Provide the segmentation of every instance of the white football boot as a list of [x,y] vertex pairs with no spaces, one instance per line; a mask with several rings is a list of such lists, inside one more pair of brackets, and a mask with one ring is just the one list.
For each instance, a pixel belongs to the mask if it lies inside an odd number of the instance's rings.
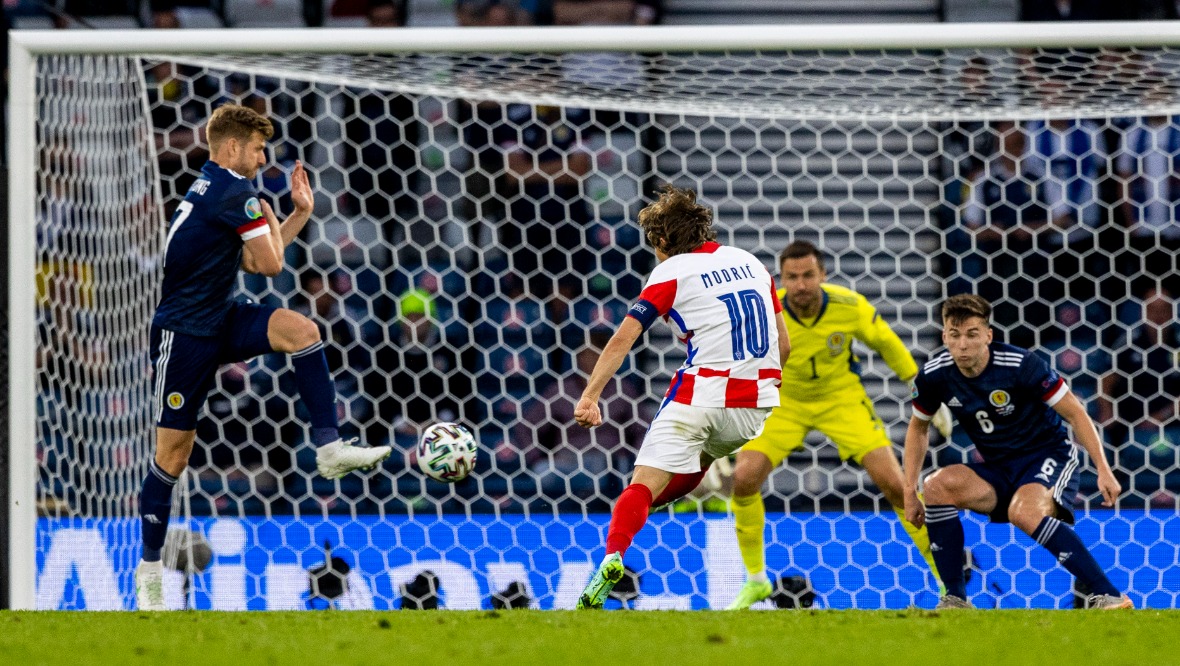
[[339,439],[323,446],[319,447],[316,454],[318,473],[326,479],[338,479],[355,470],[366,470],[371,469],[391,454],[392,450],[390,446],[368,447],[361,447],[352,445],[360,438],[354,438],[346,442]]
[[139,611],[168,611],[164,601],[163,578],[163,567],[161,561],[149,562],[141,561],[137,567],[135,574],[135,584],[137,607]]

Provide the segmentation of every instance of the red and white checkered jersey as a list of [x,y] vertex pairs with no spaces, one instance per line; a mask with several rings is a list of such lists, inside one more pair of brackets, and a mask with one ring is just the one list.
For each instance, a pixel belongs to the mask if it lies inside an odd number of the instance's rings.
[[664,400],[705,407],[749,408],[778,406],[781,380],[777,320],[782,309],[772,277],[755,256],[741,249],[708,242],[693,252],[672,256],[658,265],[628,315],[638,320],[646,330],[659,316],[665,320],[679,339],[687,345],[687,359],[676,372]]

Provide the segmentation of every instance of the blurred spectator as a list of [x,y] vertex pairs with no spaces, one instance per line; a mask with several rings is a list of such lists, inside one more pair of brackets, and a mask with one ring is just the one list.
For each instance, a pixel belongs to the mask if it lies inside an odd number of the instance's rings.
[[[348,93],[338,97],[340,117],[345,119],[344,133],[347,140],[343,147],[343,164],[349,165],[343,209],[346,215],[360,215],[382,226],[384,236],[391,244],[398,245],[407,232],[407,226],[419,218],[419,207],[414,191],[418,170],[418,129],[414,101],[403,95],[386,91],[350,88]],[[390,0],[375,0],[370,3],[367,16],[369,27],[404,27],[405,20],[401,5]]]
[[1141,442],[1158,436],[1164,430],[1176,430],[1177,398],[1180,394],[1180,370],[1177,366],[1177,356],[1180,352],[1180,325],[1176,322],[1175,299],[1168,291],[1151,289],[1143,296],[1143,322],[1110,347],[1115,350],[1110,369],[1101,379],[1098,400],[1098,420],[1111,443],[1118,446],[1132,440]]
[[[1170,255],[1180,248],[1180,224],[1176,221],[1180,209],[1180,178],[1176,175],[1180,166],[1180,127],[1176,118],[1160,115],[1140,119],[1123,133],[1122,145],[1115,162],[1121,189],[1119,203],[1124,223],[1130,228],[1131,246],[1136,252],[1135,262],[1142,260],[1146,266],[1120,266],[1128,272],[1136,272],[1142,268],[1152,275],[1162,275],[1172,270],[1173,259]],[[1169,252],[1158,252],[1161,247]]]
[[591,331],[590,344],[577,353],[575,370],[564,375],[563,379],[528,404],[511,440],[521,448],[528,466],[538,477],[546,496],[561,499],[595,499],[613,496],[615,490],[621,488],[633,466],[634,456],[644,436],[646,425],[654,415],[654,405],[643,393],[641,382],[631,375],[621,374],[612,378],[603,392],[601,403],[604,421],[601,426],[591,429],[579,427],[573,419],[573,412],[584,385],[610,335],[610,331],[602,328]]
[[1025,21],[1103,20],[1153,20],[1177,18],[1177,8],[1172,0],[1132,0],[1124,2],[1112,2],[1108,0],[1022,0],[1020,18]]
[[583,274],[593,267],[571,264],[568,249],[585,245],[585,229],[591,218],[590,209],[582,189],[583,179],[591,168],[591,157],[582,147],[582,134],[590,124],[590,113],[584,109],[512,104],[507,107],[506,118],[493,132],[493,139],[503,152],[505,170],[499,184],[501,194],[508,202],[508,220],[501,227],[500,242],[510,253],[510,268],[515,274],[527,276],[530,293],[544,298],[554,290],[556,280],[567,273]]
[[[364,13],[369,27],[378,28],[387,28],[404,27],[406,18],[404,3],[392,0],[369,0]],[[333,14],[344,15],[339,6],[343,4],[341,0],[337,0],[332,7]]]
[[521,25],[525,25],[531,22],[527,14],[517,3],[510,0],[457,0],[455,7],[457,24],[463,27],[503,27]]
[[[1103,210],[1098,193],[1098,182],[1105,158],[1099,125],[1091,120],[1052,119],[1048,121],[1034,120],[1026,126],[1030,139],[1023,165],[1025,173],[1037,181],[1039,200],[1048,208],[1053,231],[1040,234],[1038,246],[1048,249],[1056,249],[1064,245],[1066,240],[1077,242],[1092,236],[1094,230],[1103,220]],[[1080,223],[1089,229],[1077,228]]]
[[1001,121],[993,127],[998,136],[999,150],[986,163],[970,186],[970,193],[960,216],[965,236],[953,233],[947,247],[960,255],[960,273],[975,286],[966,287],[995,302],[1005,295],[1001,276],[1013,276],[1022,274],[1020,256],[1032,250],[1034,231],[1044,226],[1046,219],[1045,211],[1037,202],[1034,189],[1024,170],[1024,160],[1026,153],[1026,135],[1022,127],[1012,121]]
[[662,16],[662,0],[553,0],[553,23],[557,25],[651,25],[659,22]]
[[463,346],[462,341],[445,335],[438,321],[434,294],[418,287],[399,295],[397,302],[397,323],[389,332],[390,344],[380,346],[376,354],[376,363],[365,376],[366,393],[378,402],[379,423],[395,424],[396,434],[414,438],[422,427],[436,421],[461,421],[464,412],[459,402],[468,400],[472,392],[469,373],[458,365],[458,353]]
[[1112,3],[1107,0],[1022,0],[1021,5],[1020,19],[1024,21],[1104,20],[1115,20],[1121,12],[1116,6],[1121,3]]

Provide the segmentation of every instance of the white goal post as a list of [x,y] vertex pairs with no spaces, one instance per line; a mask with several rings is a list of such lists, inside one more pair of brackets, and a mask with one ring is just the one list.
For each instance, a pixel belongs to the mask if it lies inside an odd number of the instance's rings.
[[[40,367],[46,312],[54,307],[46,273],[74,258],[67,253],[95,251],[66,244],[46,251],[40,228],[48,185],[39,173],[56,136],[80,153],[90,149],[112,169],[139,170],[150,176],[122,189],[97,185],[91,190],[111,199],[92,202],[98,220],[130,213],[160,222],[135,242],[150,250],[152,233],[163,234],[169,191],[161,192],[161,181],[174,182],[157,172],[158,138],[129,124],[111,135],[144,142],[129,156],[102,154],[110,145],[86,145],[88,139],[65,126],[72,120],[45,116],[60,110],[52,104],[77,92],[46,83],[58,71],[85,78],[99,61],[98,70],[125,68],[109,87],[112,95],[127,94],[120,108],[102,112],[102,122],[113,126],[125,122],[124,114],[140,113],[149,120],[154,110],[143,80],[152,64],[174,61],[199,74],[176,75],[187,85],[184,101],[203,102],[192,89],[193,77],[218,73],[222,97],[234,97],[227,72],[237,72],[250,86],[262,77],[282,82],[269,95],[308,99],[312,113],[296,104],[292,117],[315,127],[326,117],[344,127],[346,114],[335,109],[328,89],[355,102],[363,90],[407,96],[413,100],[411,122],[420,134],[412,205],[427,234],[383,237],[364,247],[364,256],[396,256],[407,247],[445,262],[484,262],[496,243],[454,232],[460,199],[468,194],[462,182],[476,167],[457,167],[449,150],[463,143],[464,132],[480,124],[477,118],[456,119],[449,107],[457,100],[483,100],[506,109],[511,105],[541,105],[616,113],[608,119],[577,121],[562,111],[563,122],[593,125],[597,143],[587,150],[593,159],[617,149],[622,166],[603,178],[600,198],[588,197],[592,217],[617,219],[602,232],[614,240],[632,220],[638,204],[657,180],[698,187],[705,201],[716,207],[727,241],[751,247],[777,275],[774,259],[784,240],[796,237],[818,240],[832,262],[829,268],[833,280],[869,294],[920,358],[937,347],[934,308],[954,280],[969,274],[972,287],[996,281],[997,328],[1015,338],[1052,346],[1049,355],[1060,365],[1068,354],[1114,357],[1122,342],[1100,337],[1094,342],[1080,342],[1077,330],[1064,332],[1060,340],[1046,332],[1044,310],[1055,316],[1078,305],[1083,329],[1090,321],[1085,313],[1096,310],[1118,314],[1133,306],[1131,297],[1070,284],[1072,269],[1085,282],[1086,267],[1098,260],[1108,261],[1110,274],[1127,282],[1126,291],[1149,289],[1138,284],[1155,284],[1157,294],[1165,277],[1156,267],[1135,263],[1102,243],[1078,241],[1076,236],[1096,235],[1107,228],[1127,235],[1122,250],[1134,246],[1141,255],[1169,251],[1170,232],[1133,219],[1124,230],[1113,219],[1136,204],[1117,189],[1120,149],[1115,138],[1149,125],[1147,118],[1180,115],[1180,22],[1115,23],[1083,22],[1076,23],[639,27],[350,30],[159,31],[14,31],[10,33],[9,186],[9,403],[8,538],[10,608],[69,607],[68,601],[38,597],[39,561],[47,555],[38,535],[38,516],[69,516],[80,529],[90,529],[89,519],[134,517],[134,507],[125,500],[139,490],[126,484],[136,475],[119,476],[111,496],[91,502],[98,509],[82,510],[70,498],[70,475],[55,477],[38,444],[57,430],[37,392],[45,382],[86,382]],[[982,185],[987,163],[1008,135],[1027,127],[1029,155],[1038,150],[1034,133],[1054,120],[1094,121],[1093,134],[1112,144],[1098,159],[1108,189],[1084,202],[1058,193],[1059,202],[1043,202],[1049,216],[1062,209],[1078,225],[1049,240],[1049,232],[1034,234],[1045,242],[1022,250],[1006,241],[991,251],[974,230],[989,223],[1000,204],[982,202],[972,213],[970,195],[946,194],[960,186]],[[475,474],[479,490],[470,495],[427,488],[406,513],[411,519],[420,512],[441,524],[455,511],[485,533],[472,549],[492,550],[496,543],[486,535],[493,530],[478,503],[494,490],[496,501],[513,509],[487,508],[491,520],[510,513],[512,528],[506,542],[520,549],[514,520],[529,522],[543,503],[555,522],[576,506],[583,522],[567,528],[571,534],[584,525],[600,528],[589,516],[614,497],[602,496],[605,479],[579,452],[578,468],[594,477],[589,497],[578,494],[573,476],[552,475],[553,463],[524,462],[521,475],[533,475],[538,498],[545,483],[566,484],[544,500],[518,500],[511,472],[493,470]],[[794,460],[804,471],[785,471],[770,484],[782,507],[829,509],[840,506],[860,512],[873,503],[861,529],[872,534],[877,519],[894,520],[887,504],[880,508],[868,497],[876,492],[857,472],[829,451]],[[733,571],[737,554],[697,554],[698,568],[680,569],[677,563],[655,574],[663,584],[644,608],[714,607],[723,594],[735,589],[733,579],[710,578],[706,570],[726,566]],[[1039,561],[1009,565],[1013,538],[1005,532],[990,564],[1003,575],[995,605],[1041,606],[1058,604],[1064,584]],[[921,559],[908,553],[902,557],[914,578],[884,584],[847,582],[837,570],[805,571],[798,565],[789,571],[819,577],[811,582],[818,588],[830,579],[830,607],[881,607],[914,601],[907,588],[921,585]],[[1150,527],[1137,528],[1137,518],[1111,514],[1117,526],[1163,534],[1166,518],[1151,516],[1152,506],[1163,507],[1180,464],[1158,460],[1150,442],[1141,454],[1129,454],[1120,470],[1127,478],[1158,477],[1158,486],[1129,487]],[[897,442],[907,413],[902,389],[878,357],[866,360],[871,399],[883,398],[887,404],[877,406]],[[485,569],[477,573],[436,571],[446,588],[447,580],[478,581],[478,589],[452,588],[447,598],[471,605],[513,579],[503,559],[489,566],[473,553],[471,559]],[[1157,578],[1163,597],[1148,589],[1135,590],[1139,603],[1175,605],[1180,589],[1169,589],[1180,573],[1151,559],[1153,544],[1141,543],[1135,547],[1148,553],[1136,564],[1120,564],[1119,580],[1125,582],[1146,571]],[[587,76],[546,78],[543,85],[520,84],[522,76],[559,69],[562,55],[604,53],[622,54],[611,61],[624,75],[608,85],[591,58]],[[645,393],[657,399],[682,357],[669,340],[661,340],[640,369],[656,377],[643,385]],[[239,598],[224,602],[213,592],[194,593],[198,606],[256,608],[290,607],[261,597],[262,575],[250,571]],[[590,261],[607,283],[605,288],[588,276],[574,290],[602,290],[601,302],[589,304],[605,311],[613,301],[636,296],[610,281],[619,276],[603,271],[610,247],[598,247]],[[575,575],[583,569],[553,567],[540,574],[520,568],[532,579],[533,600],[542,599],[541,607],[560,607],[564,587],[561,570]],[[203,517],[255,515],[248,498],[228,500],[233,509],[219,509],[217,502],[230,494],[206,496],[209,513],[178,522],[225,537],[226,523],[202,522]],[[108,564],[112,594],[111,607],[126,607],[126,572],[135,543],[112,546]],[[284,483],[307,483],[306,497],[312,497],[311,482],[294,470],[257,514],[270,516],[277,506],[289,506],[296,519],[306,511]],[[849,543],[836,537],[814,548],[832,547],[853,560],[868,551],[885,563],[884,547],[863,536]],[[383,521],[387,510],[366,484],[342,515],[372,515]],[[1016,178],[1040,193],[1069,188],[1056,181],[1049,159],[1047,168]],[[1061,371],[1084,386],[1093,386],[1116,367],[1098,369],[1083,362]],[[718,540],[733,531],[729,522],[703,519],[685,522],[684,534],[696,530]],[[130,415],[124,422],[99,426],[117,431],[112,440],[151,437],[143,422]],[[398,581],[379,583],[394,590],[380,593],[374,574],[365,581],[369,607],[393,607],[385,597],[397,595]],[[1021,277],[1035,274],[1040,258],[1049,262],[1047,282],[1063,281],[1058,292],[1042,284],[1026,296]],[[374,302],[400,294],[360,294],[361,319],[377,326],[390,323],[373,315]],[[524,417],[497,419],[498,415],[476,425],[504,424],[502,430],[511,433],[538,432]],[[324,236],[300,246],[306,260],[319,254],[342,256]],[[974,65],[987,71],[986,91],[980,92],[963,78],[963,69]],[[1045,90],[1027,90],[1029,77],[1047,71],[1062,74]],[[66,509],[45,509],[46,485],[67,485],[59,499]],[[495,328],[485,304],[478,310],[485,319],[471,324],[470,337]],[[1036,578],[1037,591],[1018,596],[1011,586],[1026,574]],[[123,379],[145,363],[147,348],[141,355],[108,376]],[[471,354],[488,368],[499,351],[474,344]],[[300,289],[297,281],[283,293],[261,286],[261,294],[286,302]],[[144,198],[134,213],[115,212],[120,196]],[[406,471],[385,473],[380,488],[393,493]],[[461,368],[454,372],[474,387],[489,373]],[[367,279],[366,267],[358,264],[344,271],[351,283]],[[139,315],[145,337],[144,300],[130,316],[112,315],[112,321],[132,321]],[[366,546],[379,549],[378,528],[365,522]],[[520,410],[544,395],[526,392],[511,399]],[[883,574],[873,562],[859,562],[865,581]],[[493,190],[483,197],[509,209],[513,202]],[[145,300],[147,296],[133,280],[119,289]],[[1081,221],[1087,202],[1096,207],[1099,222]],[[241,553],[219,549],[215,539],[214,556],[230,561]],[[440,199],[446,212],[435,216],[421,212]],[[94,248],[119,247],[120,238],[95,241]],[[544,348],[540,354],[554,356],[563,351],[560,341]],[[247,475],[250,489],[257,490],[259,469],[253,467]],[[282,370],[271,368],[262,371],[277,387]],[[66,572],[58,576],[60,585],[86,586],[84,582],[62,582],[78,574]],[[658,535],[650,552],[668,550],[668,542]],[[1132,446],[1137,423],[1126,423],[1128,446]],[[75,303],[60,303],[63,310],[94,297],[74,294]],[[796,544],[786,542],[770,555],[781,557]],[[462,76],[449,69],[458,62],[471,63]],[[495,297],[506,297],[511,289],[495,282]],[[986,148],[969,138],[987,135],[993,142]],[[594,545],[573,549],[588,561]],[[613,133],[627,134],[624,150],[618,148]],[[292,564],[285,561],[268,563],[267,573]],[[147,459],[121,461],[142,471]],[[43,128],[59,121],[63,129],[54,135]],[[466,325],[460,315],[448,314],[451,325]],[[1116,537],[1102,538],[1103,547],[1118,547]],[[125,389],[104,385],[93,387],[95,393]],[[571,557],[564,551],[554,555],[565,567]],[[141,456],[150,439],[130,447]],[[374,415],[371,426],[395,427]],[[459,536],[468,523],[446,526]],[[999,534],[981,526],[967,534]],[[505,434],[504,445],[526,446]],[[1102,533],[1102,526],[1095,523],[1085,536]],[[443,142],[435,136],[444,131],[456,137]],[[396,272],[396,257],[381,270]],[[327,508],[313,519],[329,522]],[[903,533],[893,546],[908,548]],[[283,604],[299,597],[287,590]],[[855,177],[841,175],[851,163]],[[658,144],[649,150],[646,143],[654,135]],[[190,492],[202,494],[198,478]],[[429,315],[434,305],[417,303]],[[1015,124],[1016,129],[998,129],[1001,123]],[[965,242],[957,233],[970,226]],[[112,344],[133,345],[135,337]],[[452,184],[463,193],[447,195]],[[80,292],[98,287],[72,285]],[[214,481],[228,487],[227,475]],[[283,397],[276,387],[266,395]],[[298,150],[315,150],[313,145],[299,145]],[[87,606],[95,606],[87,587]],[[84,424],[81,437],[93,435]],[[805,521],[800,523],[801,534],[808,534]],[[142,232],[130,224],[126,233]],[[84,109],[87,101],[70,100]],[[1001,255],[1012,264],[996,263]],[[643,251],[632,247],[632,259]],[[438,152],[437,165],[428,155]],[[430,559],[418,553],[411,560]],[[338,195],[350,194],[346,184]],[[284,569],[285,582],[294,578]],[[635,400],[635,415],[643,412]]]

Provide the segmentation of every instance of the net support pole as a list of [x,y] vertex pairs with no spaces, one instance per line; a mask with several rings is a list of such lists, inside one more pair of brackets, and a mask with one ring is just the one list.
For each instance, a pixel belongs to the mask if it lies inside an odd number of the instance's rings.
[[36,604],[36,491],[37,471],[35,425],[36,411],[35,395],[36,317],[35,295],[36,255],[35,233],[36,205],[36,60],[14,32],[10,37],[9,202],[8,221],[9,357],[8,510],[8,607],[12,609],[32,609]]

